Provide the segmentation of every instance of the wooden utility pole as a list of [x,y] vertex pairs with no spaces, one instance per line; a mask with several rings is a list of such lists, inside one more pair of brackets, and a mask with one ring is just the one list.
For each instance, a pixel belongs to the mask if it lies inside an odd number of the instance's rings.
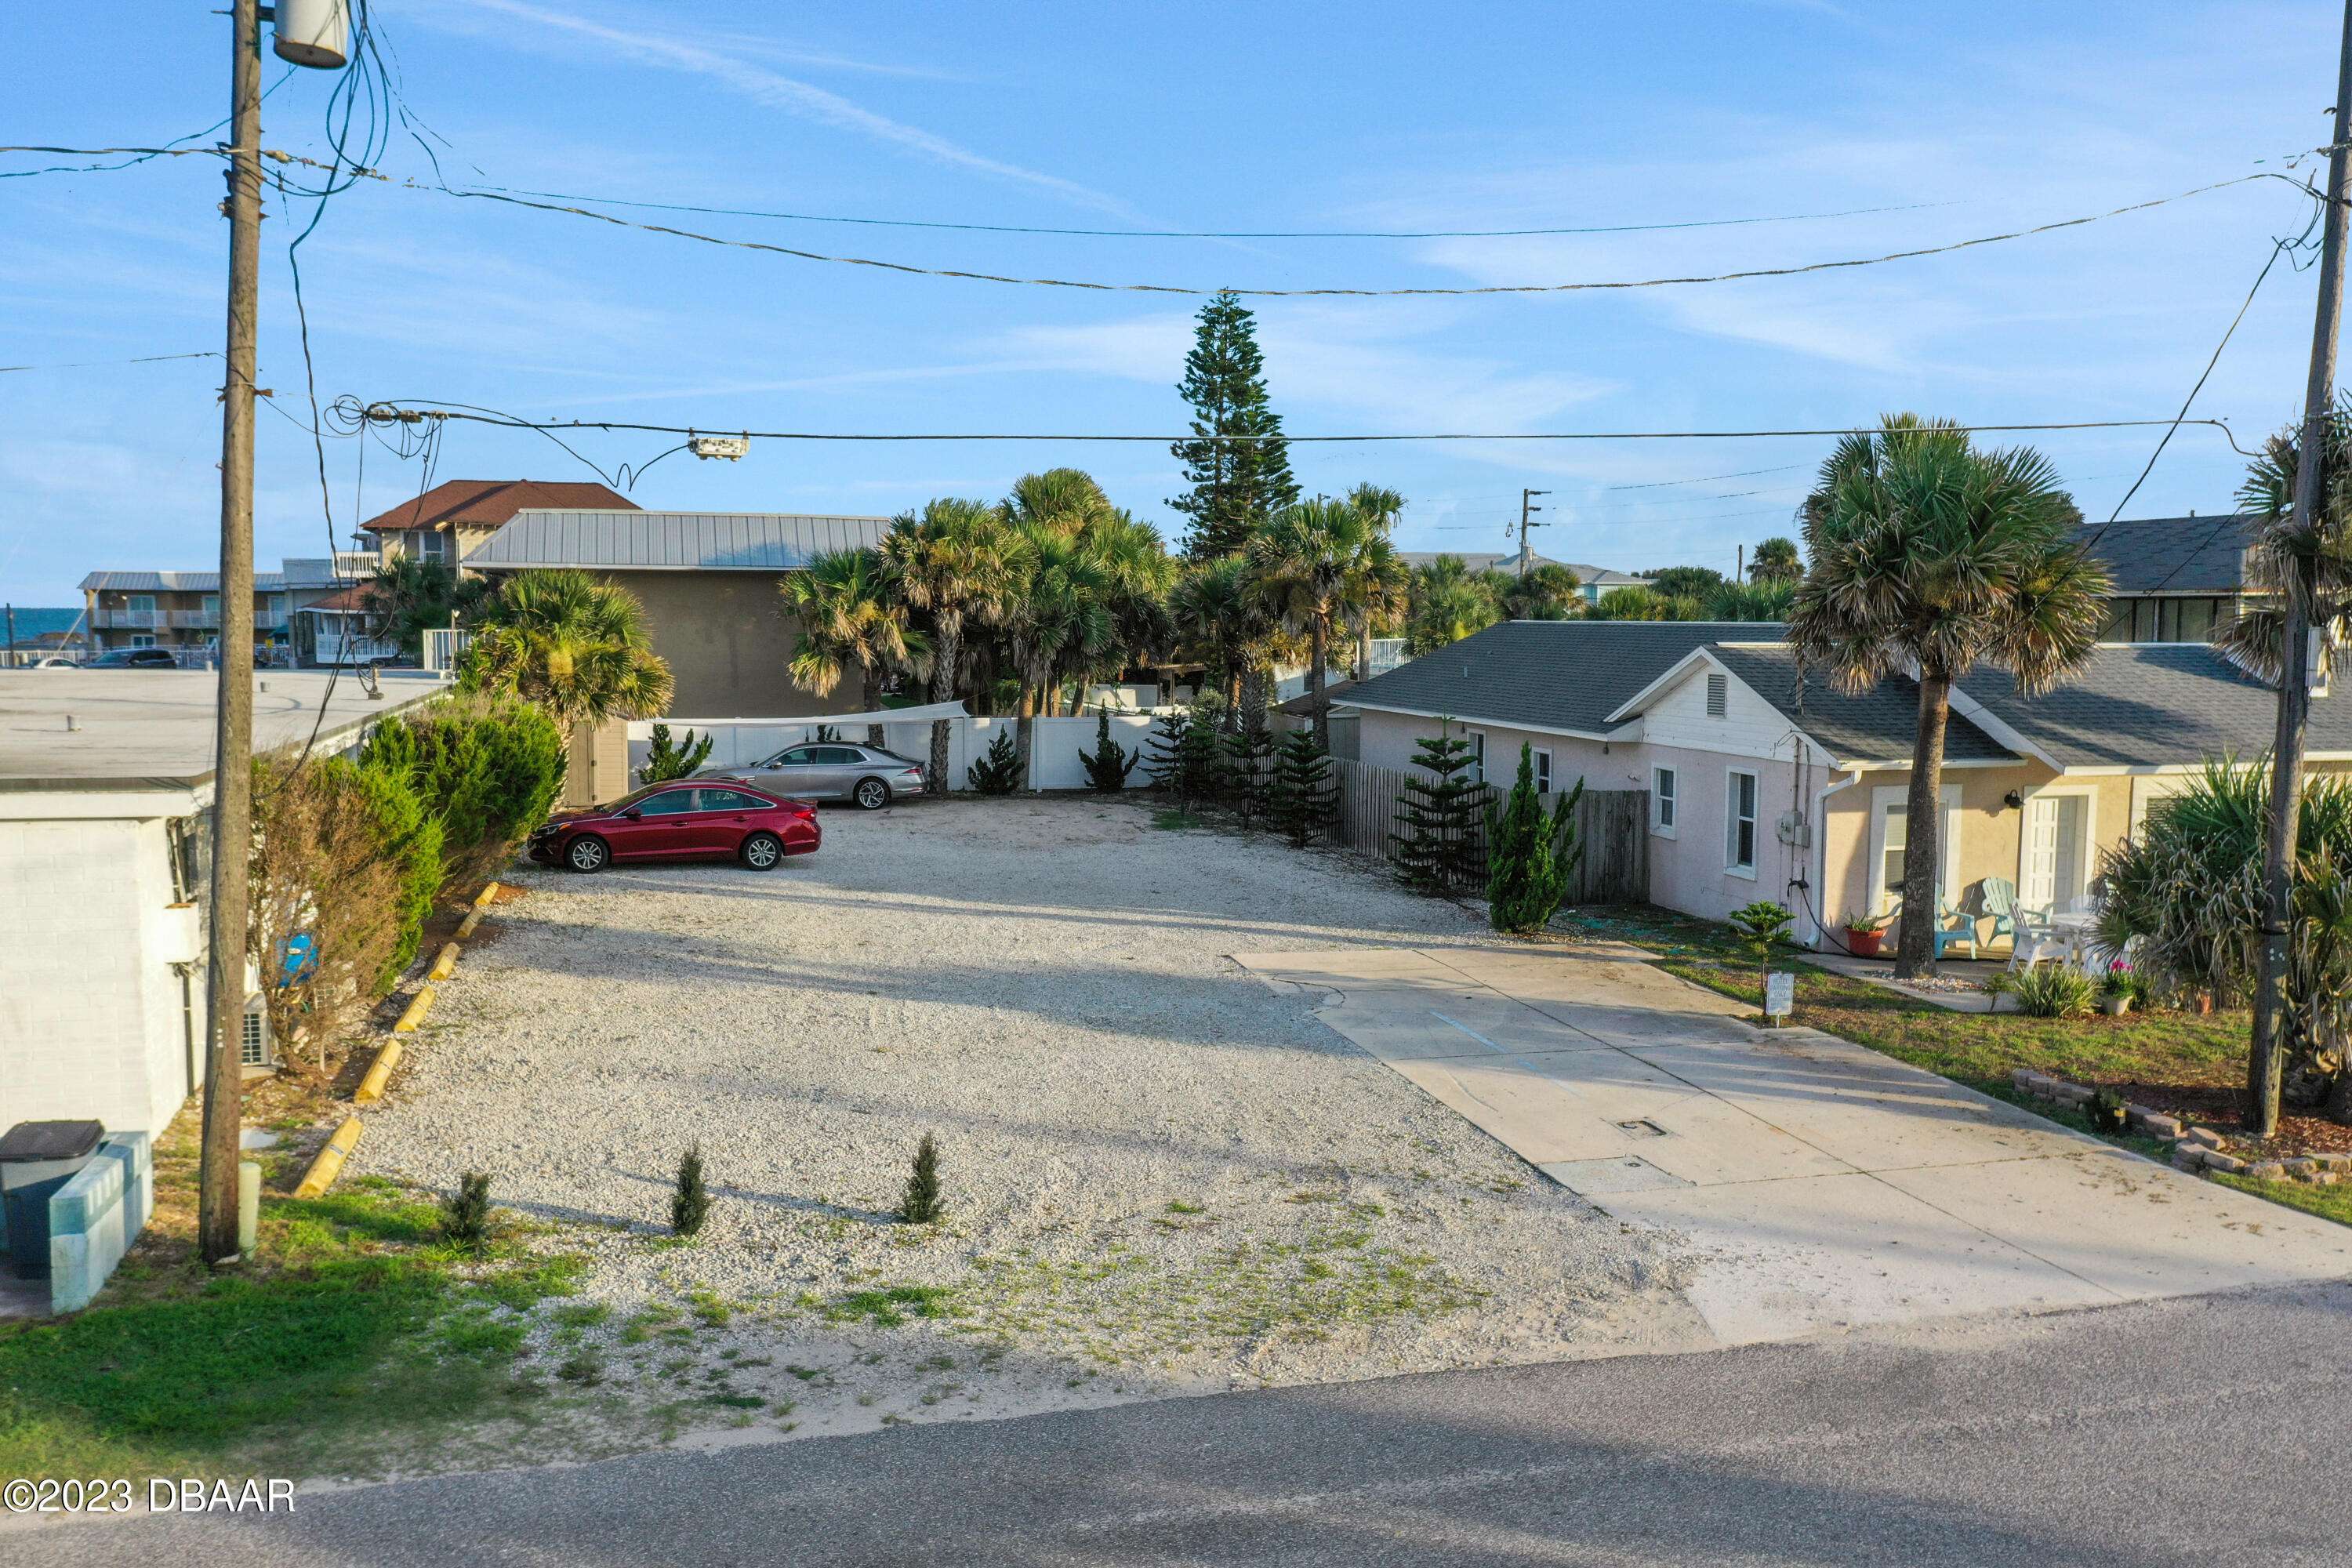
[[[2274,1134],[2280,1112],[2293,881],[2312,674],[2312,572],[2299,563],[2283,605],[2284,622],[2264,866],[2265,897],[2248,1083],[2248,1128],[2260,1137]],[[2318,526],[2324,462],[2331,419],[2344,282],[2342,262],[2347,229],[2347,166],[2346,139],[2352,132],[2352,0],[2347,0],[2339,52],[2338,79],[2329,140],[2328,176],[2315,330],[2292,502],[2293,524],[2305,531]]]
[[249,852],[251,838],[254,427],[261,179],[259,148],[261,68],[257,0],[233,0],[232,132],[223,209],[231,225],[221,461],[220,623],[207,969],[211,1058],[205,1089],[199,1216],[199,1249],[208,1264],[232,1260],[238,1253],[238,1205]]
[[1533,497],[1552,493],[1548,491],[1522,489],[1522,513],[1518,527],[1520,545],[1517,574],[1524,581],[1531,567],[1531,551],[1528,530],[1533,526],[1543,526],[1530,522],[1531,514],[1544,510],[1532,504]]

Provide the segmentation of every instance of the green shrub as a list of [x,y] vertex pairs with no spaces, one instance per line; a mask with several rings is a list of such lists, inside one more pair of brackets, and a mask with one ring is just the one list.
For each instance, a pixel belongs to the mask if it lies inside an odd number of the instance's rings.
[[404,775],[442,828],[440,887],[465,889],[504,865],[528,832],[544,819],[562,784],[565,748],[556,723],[541,709],[513,700],[474,697],[443,701],[376,727],[362,754],[367,763]]
[[1535,784],[1531,747],[1524,742],[1516,781],[1508,797],[1494,812],[1488,826],[1488,892],[1491,925],[1498,931],[1523,933],[1542,930],[1559,907],[1582,855],[1572,816],[1584,790],[1581,779],[1567,795],[1556,795],[1553,810],[1547,821]]
[[1220,736],[1220,791],[1232,804],[1244,828],[1254,827],[1268,815],[1271,807],[1276,742],[1261,711],[1244,722],[1241,728]]
[[683,1155],[677,1173],[671,1205],[671,1225],[674,1233],[681,1237],[689,1237],[698,1232],[706,1219],[712,1203],[704,1180],[702,1158],[697,1144]]
[[480,1172],[463,1173],[457,1191],[441,1202],[440,1234],[446,1241],[478,1253],[488,1243],[490,1227],[489,1173]]
[[2096,984],[2085,974],[2062,963],[2037,963],[2015,979],[2011,987],[2021,1011],[2028,1016],[2049,1018],[2067,1018],[2084,1016],[2094,1010],[2098,994]]
[[939,1220],[943,1212],[936,1145],[931,1136],[927,1132],[921,1139],[913,1157],[910,1173],[902,1194],[899,1216],[908,1224],[929,1224]]
[[394,947],[375,978],[373,994],[386,994],[416,956],[443,874],[444,830],[442,823],[428,812],[405,775],[365,763],[354,771],[360,801],[384,858],[392,865],[398,886]]
[[1140,751],[1130,752],[1118,746],[1111,736],[1109,709],[1106,706],[1099,709],[1097,742],[1093,751],[1081,753],[1081,760],[1091,789],[1097,793],[1120,793],[1141,757]]
[[1010,729],[999,728],[985,754],[968,767],[968,787],[982,795],[1003,795],[1016,792],[1024,781],[1024,770],[1013,733]]
[[1216,786],[1220,749],[1212,714],[1196,709],[1181,707],[1165,710],[1146,742],[1153,784],[1174,795],[1181,806],[1212,795]]
[[656,721],[651,731],[651,747],[646,763],[636,771],[640,785],[690,776],[707,762],[713,748],[715,737],[706,732],[698,740],[696,731],[688,729],[682,740],[675,742],[668,725]]

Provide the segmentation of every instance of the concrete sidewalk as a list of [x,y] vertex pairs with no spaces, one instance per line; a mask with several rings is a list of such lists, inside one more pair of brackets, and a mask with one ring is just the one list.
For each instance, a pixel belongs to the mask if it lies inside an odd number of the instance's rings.
[[1803,1028],[1762,1031],[1738,1020],[1744,1005],[1666,974],[1621,945],[1568,949],[1391,949],[1236,955],[1267,984],[1303,990],[1329,1026],[1610,1215],[1682,1234],[1701,1258],[1689,1298],[1720,1343],[1737,1344],[1884,1322],[1989,1311],[2033,1310],[2352,1276],[2352,1230],[2151,1163],[1867,1049]]

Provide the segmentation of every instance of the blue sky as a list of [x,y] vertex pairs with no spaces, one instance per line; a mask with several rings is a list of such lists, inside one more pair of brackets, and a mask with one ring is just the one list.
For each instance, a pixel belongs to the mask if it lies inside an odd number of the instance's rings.
[[[2247,174],[2324,140],[2338,15],[2330,5],[1976,5],[1960,8],[1694,0],[1684,6],[1318,5],[631,5],[611,0],[381,0],[406,101],[437,133],[451,182],[855,216],[1076,227],[1436,228],[1660,224],[1930,203],[1916,211],[1658,232],[1483,240],[1184,240],[997,235],[644,213],[717,233],[937,267],[1208,287],[1448,287],[1702,273],[1881,253],[2068,217]],[[1947,256],[1790,279],[1526,298],[1270,300],[1259,306],[1273,395],[1294,434],[1841,426],[1902,407],[1981,421],[2168,417],[2186,394],[2278,235],[2303,227],[2308,203],[2270,180],[2082,228]],[[835,431],[1178,431],[1185,412],[1174,390],[1195,301],[898,276],[705,246],[398,186],[365,184],[335,200],[303,254],[320,394],[470,403],[535,416]],[[64,605],[91,568],[205,567],[216,552],[216,361],[0,375],[0,597]],[[1735,546],[1780,531],[1826,440],[1295,447],[1308,491],[1376,479],[1408,495],[1407,548],[1498,549],[1522,485],[1552,490],[1540,551],[1633,570],[1686,560],[1729,570]],[[185,157],[117,173],[0,181],[0,363],[48,363],[218,348],[226,244],[211,161]],[[0,142],[142,145],[196,132],[226,112],[226,23],[200,5],[147,5],[133,23],[86,7],[11,6],[0,20],[0,58],[49,64],[11,81]],[[634,492],[645,506],[889,514],[945,493],[994,498],[1022,471],[1074,462],[1170,534],[1176,466],[1161,447],[761,444],[739,465],[667,459]],[[2199,401],[2249,440],[2297,412],[2315,273],[2278,268]],[[259,418],[258,554],[319,553],[327,535],[307,431]],[[2215,432],[2184,430],[2129,510],[2137,516],[2226,510],[2242,465]],[[2153,430],[2039,437],[2087,512],[2105,518],[2154,447]],[[261,384],[299,416],[302,374],[283,249],[292,226],[274,204],[266,226]],[[540,436],[455,426],[439,477],[593,477]],[[345,440],[327,448],[336,532],[415,490],[415,468]],[[299,71],[267,102],[264,145],[320,152],[328,77]],[[591,436],[583,449],[607,467],[653,457],[666,439]],[[396,177],[430,174],[405,137],[383,161]]]

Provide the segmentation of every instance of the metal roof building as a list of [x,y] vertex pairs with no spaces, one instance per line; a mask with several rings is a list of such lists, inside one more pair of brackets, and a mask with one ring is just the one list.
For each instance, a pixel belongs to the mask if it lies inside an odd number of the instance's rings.
[[539,510],[520,511],[498,533],[463,560],[468,568],[488,572],[558,567],[633,572],[658,571],[782,572],[805,569],[816,555],[835,551],[875,547],[890,523],[887,518],[767,513]]

